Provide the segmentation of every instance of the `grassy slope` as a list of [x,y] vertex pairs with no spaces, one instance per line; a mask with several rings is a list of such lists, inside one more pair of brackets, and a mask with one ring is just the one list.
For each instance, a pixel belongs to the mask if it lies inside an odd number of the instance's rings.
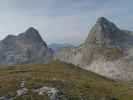
[[[90,72],[83,70],[73,65],[69,64],[64,64],[57,61],[54,61],[53,63],[45,65],[19,65],[12,67],[14,68],[9,68],[5,69],[1,68],[0,73],[0,95],[4,95],[8,93],[10,95],[15,95],[15,93],[14,91],[18,88],[19,82],[23,79],[25,79],[27,82],[27,87],[31,88],[35,85],[46,85],[56,87],[64,91],[64,94],[70,97],[70,100],[80,100],[81,96],[83,98],[87,98],[84,100],[105,100],[101,98],[107,97],[108,98],[113,96],[117,96],[119,99],[120,100],[133,100],[133,89],[132,89],[124,84],[120,84],[107,79]],[[20,99],[29,100],[45,100],[49,99],[45,96],[46,97],[39,97],[36,95],[31,93],[31,95],[29,92],[29,95],[25,97],[21,98],[17,98],[17,100],[22,100]],[[106,99],[109,100],[111,99]]]

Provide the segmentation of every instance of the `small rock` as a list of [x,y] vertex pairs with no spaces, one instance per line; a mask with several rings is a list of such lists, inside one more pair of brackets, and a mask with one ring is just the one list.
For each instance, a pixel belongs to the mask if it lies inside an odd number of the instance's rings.
[[26,81],[22,80],[24,81],[21,81],[20,86],[20,88],[24,88],[25,86]]
[[111,100],[118,100],[118,98],[116,97],[111,97]]
[[27,88],[24,88],[17,90],[17,96],[23,96],[27,94],[28,93],[28,89]]
[[1,95],[0,100],[11,100],[13,99],[9,96],[2,96]]

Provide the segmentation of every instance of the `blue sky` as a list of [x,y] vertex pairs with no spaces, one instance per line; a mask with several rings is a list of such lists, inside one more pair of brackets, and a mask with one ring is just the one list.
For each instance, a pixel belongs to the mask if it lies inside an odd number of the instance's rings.
[[0,39],[3,39],[6,35],[11,34],[17,34],[24,31],[25,30],[29,27],[32,26],[38,29],[41,35],[47,43],[64,43],[79,44],[83,42],[87,36],[91,27],[95,24],[97,18],[103,16],[114,22],[118,25],[118,27],[126,29],[133,30],[133,0],[0,0]]

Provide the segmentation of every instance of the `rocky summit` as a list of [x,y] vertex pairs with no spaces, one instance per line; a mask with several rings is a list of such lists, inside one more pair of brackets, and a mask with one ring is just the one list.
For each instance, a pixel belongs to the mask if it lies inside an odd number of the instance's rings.
[[90,31],[88,36],[84,43],[79,46],[75,48],[64,48],[59,51],[55,54],[55,59],[59,59],[59,60],[77,65],[78,65],[83,68],[91,71],[106,77],[116,80],[126,81],[130,81],[133,80],[133,61],[132,63],[133,57],[133,52],[132,54],[133,48],[133,32],[125,30],[123,30],[117,27],[114,23],[103,17],[99,17],[101,18],[98,18],[96,23],[92,28]]
[[8,35],[6,38],[1,41],[0,42],[0,65],[10,65],[19,64],[36,63],[45,63],[49,62],[52,57],[52,50],[48,48],[47,44],[44,42],[39,33],[35,28],[31,27],[26,30],[26,31],[22,33],[17,36],[12,35]]

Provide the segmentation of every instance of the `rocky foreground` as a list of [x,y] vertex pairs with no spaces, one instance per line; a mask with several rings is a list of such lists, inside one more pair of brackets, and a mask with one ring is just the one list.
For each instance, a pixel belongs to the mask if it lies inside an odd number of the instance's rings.
[[32,87],[32,89],[27,88],[26,85],[26,81],[22,80],[24,81],[20,81],[20,87],[19,85],[18,90],[14,91],[16,92],[16,95],[12,96],[8,95],[2,96],[1,95],[0,100],[13,100],[18,98],[21,97],[27,96],[29,93],[29,92],[37,94],[37,96],[43,96],[47,95],[47,97],[51,100],[68,100],[63,94],[60,90],[57,89],[52,87],[45,86],[39,87],[41,86]]
[[132,83],[130,83],[130,85],[126,83],[121,83],[113,81],[101,76],[99,76],[91,72],[84,70],[73,65],[57,61],[51,62],[53,63],[42,65],[44,64],[29,65],[25,65],[7,66],[9,67],[4,66],[4,68],[1,68],[0,73],[0,100],[133,100],[133,92]]

